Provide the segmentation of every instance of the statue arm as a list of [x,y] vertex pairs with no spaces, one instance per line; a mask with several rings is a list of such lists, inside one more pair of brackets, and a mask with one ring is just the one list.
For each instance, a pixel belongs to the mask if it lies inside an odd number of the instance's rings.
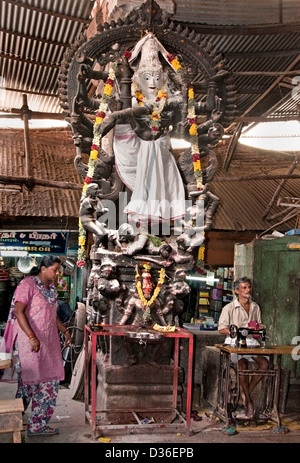
[[144,107],[128,108],[113,112],[105,117],[100,125],[97,126],[96,131],[97,134],[103,137],[113,129],[117,123],[130,123],[134,128],[137,124],[136,119],[137,118],[150,112],[150,108],[146,106],[142,106]]

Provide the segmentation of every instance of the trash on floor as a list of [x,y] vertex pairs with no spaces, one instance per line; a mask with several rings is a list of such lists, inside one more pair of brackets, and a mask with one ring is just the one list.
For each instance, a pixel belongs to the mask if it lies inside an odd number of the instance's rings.
[[223,426],[221,430],[223,434],[230,436],[237,434],[236,428],[233,426],[228,427],[224,426]]
[[147,424],[154,423],[155,421],[153,417],[150,419],[146,417],[147,418],[145,418],[141,420],[141,424]]
[[105,443],[109,443],[111,440],[111,438],[108,438],[100,437],[99,436],[98,441]]
[[283,434],[287,434],[289,431],[289,429],[287,427],[283,426],[276,426],[272,428],[271,427],[271,431],[275,433]]

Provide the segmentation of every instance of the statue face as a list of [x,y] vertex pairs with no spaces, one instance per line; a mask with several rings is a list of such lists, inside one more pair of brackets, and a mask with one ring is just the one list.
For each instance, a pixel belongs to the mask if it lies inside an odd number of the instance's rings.
[[94,183],[91,184],[90,183],[86,189],[86,194],[91,197],[93,198],[97,195],[98,191],[98,185]]
[[104,265],[106,266],[102,266],[101,271],[101,275],[104,279],[105,278],[109,279],[113,274],[113,270],[112,266],[108,265]]
[[137,78],[137,83],[142,93],[146,98],[154,100],[156,97],[159,90],[162,89],[164,81],[161,67],[160,66],[156,69],[143,69],[142,71],[138,71],[137,75],[138,79]]

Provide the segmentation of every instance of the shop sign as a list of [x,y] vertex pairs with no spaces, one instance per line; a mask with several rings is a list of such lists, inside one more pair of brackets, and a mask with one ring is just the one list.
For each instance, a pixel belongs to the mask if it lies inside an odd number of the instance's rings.
[[57,254],[66,254],[69,232],[45,231],[2,231],[0,234],[0,250],[5,251],[26,251],[30,253],[42,254],[46,253]]

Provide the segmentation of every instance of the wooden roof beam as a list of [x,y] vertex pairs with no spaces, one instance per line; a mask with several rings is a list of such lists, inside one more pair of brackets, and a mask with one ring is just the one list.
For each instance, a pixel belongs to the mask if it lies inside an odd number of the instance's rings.
[[[0,89],[7,91],[19,93],[23,93],[35,95],[50,97],[57,97],[57,94],[55,93],[49,93],[45,92],[28,90],[23,89],[19,89],[8,87],[6,87],[0,86]],[[0,116],[1,118],[1,114]]]
[[70,47],[70,44],[68,43],[52,41],[53,40],[38,37],[27,34],[21,33],[15,31],[11,31],[7,29],[0,27],[0,32],[1,32],[10,36],[17,37],[25,38],[26,40],[30,40],[42,43],[49,45],[52,45],[62,47],[66,47],[64,48]]
[[[300,32],[300,25],[299,21],[294,23],[287,23],[252,25],[240,25],[236,24],[232,25],[220,25],[214,24],[214,25],[194,23],[185,23],[189,28],[193,29],[198,33],[202,34],[206,34],[226,36],[230,36],[234,35],[238,36],[253,35],[262,35],[262,36],[270,34],[283,34],[296,32]],[[181,20],[180,22],[182,25],[183,23]]]
[[224,158],[223,167],[224,171],[228,170],[230,163],[232,159],[239,139],[243,126],[243,122],[239,122],[237,125],[233,135],[230,140],[227,151]]
[[[282,75],[281,75],[273,82],[263,94],[252,103],[246,111],[244,111],[243,116],[247,115],[252,109],[256,106],[280,83],[284,76]],[[300,55],[298,55],[287,68],[286,71],[290,71],[296,65],[297,65],[300,60]]]
[[60,67],[60,65],[59,64],[40,62],[38,62],[31,59],[25,59],[14,55],[1,52],[0,55],[0,57],[10,60],[12,60],[28,64],[34,64],[39,66],[43,66],[55,69],[59,69]]
[[300,179],[300,174],[280,174],[266,175],[250,174],[252,175],[241,176],[219,177],[214,177],[211,181],[211,183],[220,183],[227,182],[242,181],[263,180],[263,181],[267,180],[288,179]]

